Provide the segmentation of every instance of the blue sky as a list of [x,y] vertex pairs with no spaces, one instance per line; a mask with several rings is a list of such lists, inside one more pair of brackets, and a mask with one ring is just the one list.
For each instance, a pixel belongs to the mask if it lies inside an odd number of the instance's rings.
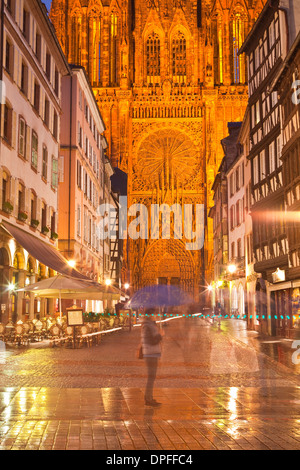
[[51,0],[42,0],[43,4],[44,2],[48,10],[50,10],[51,2]]

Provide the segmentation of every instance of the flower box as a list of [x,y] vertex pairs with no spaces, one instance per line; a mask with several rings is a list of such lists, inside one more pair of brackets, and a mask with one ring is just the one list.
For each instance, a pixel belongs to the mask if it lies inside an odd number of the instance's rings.
[[45,225],[42,229],[42,233],[46,235],[47,234],[49,233],[50,229],[46,226]]
[[8,201],[4,201],[3,206],[3,211],[7,213],[7,214],[11,214],[13,210],[13,205]]
[[23,211],[19,211],[18,215],[18,219],[23,222],[25,222],[27,220],[28,216],[28,214],[27,213]]
[[34,219],[31,220],[31,225],[33,228],[37,228],[40,222],[38,220]]

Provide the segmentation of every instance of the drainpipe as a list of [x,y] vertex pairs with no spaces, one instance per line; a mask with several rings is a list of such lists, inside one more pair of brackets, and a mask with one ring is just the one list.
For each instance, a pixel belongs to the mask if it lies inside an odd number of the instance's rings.
[[71,174],[72,152],[72,117],[73,107],[72,103],[73,97],[73,76],[71,71],[70,76],[70,134],[69,139],[70,137],[69,146],[69,190],[68,211],[68,255],[70,259],[70,254],[71,250],[70,250],[71,222]]
[[[0,45],[1,49],[0,54],[0,80],[1,80],[0,84],[2,84],[3,78],[3,66],[4,46],[3,42],[4,36],[4,0],[1,0],[1,24],[0,41]],[[2,128],[2,104],[0,101],[0,125]],[[0,86],[0,90],[3,94],[3,91],[1,85]]]

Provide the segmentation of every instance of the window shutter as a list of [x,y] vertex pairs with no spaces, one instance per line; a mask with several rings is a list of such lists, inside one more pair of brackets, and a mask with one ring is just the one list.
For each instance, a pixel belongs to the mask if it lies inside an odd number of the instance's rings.
[[17,142],[16,144],[17,128],[17,115],[15,111],[12,111],[12,131],[11,142],[11,146],[14,148],[16,148]]
[[84,190],[84,168],[82,165],[81,170],[81,190]]
[[64,156],[60,156],[59,159],[59,182],[62,183],[64,182]]
[[26,125],[26,143],[25,158],[27,161],[30,157],[31,141],[31,131],[30,127]]
[[77,234],[80,238],[81,234],[81,207],[82,206],[78,205],[77,212]]

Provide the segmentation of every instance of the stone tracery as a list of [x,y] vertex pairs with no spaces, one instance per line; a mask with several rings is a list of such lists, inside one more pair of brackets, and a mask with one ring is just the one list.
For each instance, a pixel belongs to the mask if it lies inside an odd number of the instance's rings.
[[[140,201],[148,205],[154,202],[205,203],[208,208],[212,205],[211,194],[208,190],[223,157],[223,151],[219,143],[226,133],[227,122],[241,120],[248,101],[244,58],[237,56],[241,41],[246,35],[263,6],[264,0],[219,0],[215,2],[211,0],[88,0],[52,0],[51,17],[60,42],[69,61],[86,67],[106,126],[106,136],[109,143],[109,155],[114,165],[118,165],[128,173],[129,203]],[[208,282],[212,267],[212,247],[208,241],[201,253],[187,254],[178,240],[160,240],[154,243],[150,257],[150,245],[147,241],[129,242],[130,259],[125,260],[130,272],[132,285],[137,288],[150,282],[157,282],[158,268],[162,271],[164,263],[177,274],[180,267],[180,284],[196,292],[201,276],[205,275]],[[211,222],[207,221],[207,234],[212,232]],[[100,23],[93,23],[92,18]]]

